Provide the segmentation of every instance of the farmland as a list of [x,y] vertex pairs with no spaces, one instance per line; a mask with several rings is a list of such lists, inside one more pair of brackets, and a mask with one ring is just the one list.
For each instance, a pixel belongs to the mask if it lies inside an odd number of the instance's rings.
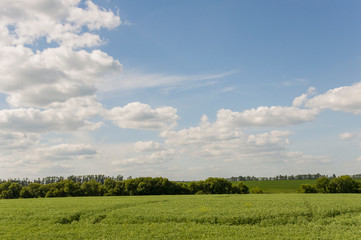
[[318,239],[359,239],[361,220],[361,195],[355,194],[238,194],[232,195],[131,196],[93,197],[43,198],[35,199],[6,199],[0,200],[0,239]]

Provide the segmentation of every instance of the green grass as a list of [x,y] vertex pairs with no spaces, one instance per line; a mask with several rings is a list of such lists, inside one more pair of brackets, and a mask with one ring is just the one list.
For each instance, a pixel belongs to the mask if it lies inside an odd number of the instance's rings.
[[29,199],[0,200],[0,239],[360,239],[361,233],[361,195],[355,194],[267,194],[255,195],[199,195],[165,196],[99,197],[75,198]]
[[265,193],[297,193],[297,189],[298,190],[300,185],[303,184],[315,184],[316,180],[269,180],[265,181],[244,181],[243,183],[251,189],[252,188],[257,186],[261,188],[264,192]]

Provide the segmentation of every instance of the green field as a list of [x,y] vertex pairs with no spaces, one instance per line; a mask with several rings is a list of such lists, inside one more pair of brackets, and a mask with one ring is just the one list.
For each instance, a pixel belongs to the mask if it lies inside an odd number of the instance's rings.
[[252,188],[257,186],[261,188],[264,192],[265,193],[296,193],[299,188],[301,184],[315,184],[316,180],[268,180],[264,181],[244,181],[243,183],[251,189]]
[[249,194],[247,195],[203,195],[157,196],[97,197],[22,199],[0,200],[0,239],[360,239],[361,233],[361,195],[357,194]]

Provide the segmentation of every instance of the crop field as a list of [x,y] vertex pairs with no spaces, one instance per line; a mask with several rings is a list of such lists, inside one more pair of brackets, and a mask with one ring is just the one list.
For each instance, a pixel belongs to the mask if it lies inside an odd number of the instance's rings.
[[115,197],[90,197],[23,199],[0,200],[0,239],[360,239],[361,233],[361,195],[355,194],[252,194],[244,195],[193,195],[171,196],[137,196]]
[[252,188],[257,186],[261,188],[264,192],[265,193],[296,193],[299,188],[300,184],[315,184],[316,180],[306,179],[308,180],[275,180],[255,181],[244,181],[243,183],[251,189]]

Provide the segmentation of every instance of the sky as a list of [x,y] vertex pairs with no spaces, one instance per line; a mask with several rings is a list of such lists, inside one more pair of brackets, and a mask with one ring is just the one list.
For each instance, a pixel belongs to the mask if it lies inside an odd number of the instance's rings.
[[98,174],[132,176],[160,176],[175,180],[198,180],[211,177],[292,175],[314,173],[343,175],[361,173],[361,5],[360,1],[305,0],[301,1],[203,0],[194,1],[70,0],[0,0],[0,179],[14,178]]

